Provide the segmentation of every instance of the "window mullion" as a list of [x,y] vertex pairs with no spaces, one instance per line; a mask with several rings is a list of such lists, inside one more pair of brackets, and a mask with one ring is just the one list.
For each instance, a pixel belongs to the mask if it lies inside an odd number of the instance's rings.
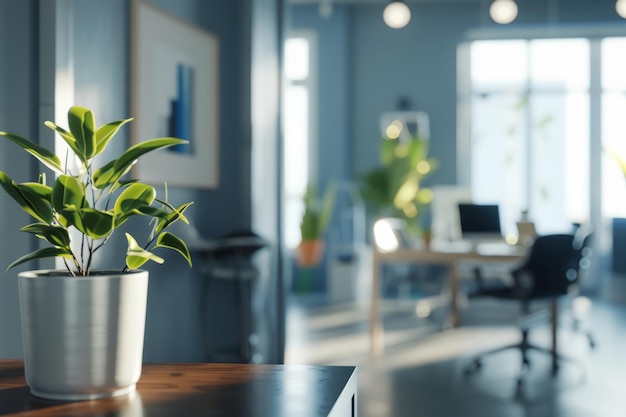
[[602,228],[598,227],[602,221],[602,137],[602,79],[601,38],[590,39],[590,81],[589,100],[590,118],[589,145],[590,153],[589,157],[590,175],[590,204],[589,208],[590,212],[590,220],[596,231],[596,238],[598,242],[602,241]]

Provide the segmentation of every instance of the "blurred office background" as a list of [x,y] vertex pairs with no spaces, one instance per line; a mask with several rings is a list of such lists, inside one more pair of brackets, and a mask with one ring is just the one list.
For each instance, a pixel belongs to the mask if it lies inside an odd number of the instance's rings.
[[[383,23],[384,0],[245,0],[237,1],[151,0],[147,3],[214,35],[219,41],[219,184],[212,188],[170,187],[170,200],[196,201],[189,214],[200,241],[219,242],[230,236],[254,233],[268,243],[250,257],[256,276],[251,297],[246,299],[236,282],[212,278],[213,265],[200,243],[195,250],[193,270],[174,258],[151,272],[144,360],[189,362],[214,361],[359,364],[364,387],[360,398],[362,415],[458,415],[463,408],[477,415],[619,415],[616,380],[623,329],[626,265],[621,252],[625,239],[621,218],[626,216],[626,182],[613,155],[625,155],[626,21],[616,13],[616,0],[519,0],[517,18],[507,25],[494,22],[489,11],[493,0],[406,0],[412,14],[408,25],[396,30]],[[423,183],[427,186],[464,186],[476,201],[500,204],[505,234],[513,234],[521,210],[528,210],[540,234],[568,230],[575,223],[592,225],[595,235],[592,271],[585,280],[584,294],[593,302],[589,319],[597,331],[598,351],[590,352],[573,332],[569,343],[589,374],[583,384],[577,373],[559,386],[542,377],[536,385],[543,394],[523,403],[509,399],[507,388],[518,360],[514,355],[502,359],[501,373],[471,385],[459,377],[463,361],[470,353],[514,337],[515,311],[499,305],[498,320],[469,303],[460,328],[442,332],[443,308],[426,317],[418,317],[414,306],[421,296],[439,292],[446,278],[438,268],[420,270],[414,283],[401,280],[407,271],[385,270],[382,279],[387,289],[383,320],[392,346],[386,359],[368,357],[367,310],[373,216],[360,199],[358,177],[380,163],[381,119],[385,114],[417,112],[428,116],[428,149],[439,165]],[[130,76],[132,27],[130,0],[0,0],[0,47],[4,65],[0,66],[0,129],[50,142],[40,126],[47,117],[62,117],[67,105],[76,103],[94,109],[101,122],[134,116],[129,105],[133,87]],[[316,183],[320,196],[332,183],[339,186],[321,264],[303,271],[295,261],[303,194],[309,182]],[[0,279],[0,357],[22,358],[16,274],[12,269]],[[0,232],[0,263],[4,265],[33,248],[34,242],[16,227],[26,220],[18,208],[2,194]],[[0,167],[24,182],[39,170],[32,159],[8,143],[0,143]],[[240,330],[252,311],[255,326],[247,333]],[[594,414],[594,399],[603,398],[604,407]],[[452,402],[439,393],[450,387]],[[115,254],[104,254],[102,265]],[[243,345],[252,351],[243,356]]]

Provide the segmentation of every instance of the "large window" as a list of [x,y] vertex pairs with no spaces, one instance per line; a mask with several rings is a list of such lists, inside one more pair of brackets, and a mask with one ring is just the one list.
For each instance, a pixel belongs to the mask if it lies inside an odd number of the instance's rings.
[[626,184],[624,176],[611,152],[621,159],[626,161],[626,37],[623,38],[606,38],[601,42],[602,64],[602,100],[601,104],[602,112],[602,119],[603,171],[602,191],[603,213],[605,217],[626,217]]
[[284,241],[289,250],[294,248],[300,243],[300,222],[304,209],[303,199],[309,179],[314,177],[313,169],[315,136],[314,109],[316,85],[315,72],[314,36],[309,33],[292,34],[286,39],[284,47],[284,64],[285,84],[283,102],[283,128],[284,146],[283,151],[284,175]]
[[[609,150],[626,158],[626,38],[552,38],[492,40],[475,40],[461,47],[468,64],[459,70],[465,72],[459,97],[461,109],[460,132],[467,131],[466,144],[460,143],[460,149],[467,149],[466,155],[461,155],[461,181],[470,184],[475,201],[500,203],[505,231],[512,232],[522,210],[528,209],[540,232],[545,233],[570,230],[572,223],[590,221],[591,212],[597,211],[605,217],[626,216],[626,181]],[[601,198],[596,200],[597,187],[602,189]]]

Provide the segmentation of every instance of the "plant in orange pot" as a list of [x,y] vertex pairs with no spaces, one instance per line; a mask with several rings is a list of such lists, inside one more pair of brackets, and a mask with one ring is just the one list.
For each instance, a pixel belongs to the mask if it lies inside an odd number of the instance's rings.
[[301,229],[301,242],[297,249],[297,264],[302,268],[307,268],[317,266],[323,257],[324,245],[322,237],[328,225],[332,214],[336,189],[333,185],[329,186],[324,194],[322,201],[319,201],[316,196],[316,188],[313,184],[309,184],[304,197],[304,204],[305,208],[300,227]]

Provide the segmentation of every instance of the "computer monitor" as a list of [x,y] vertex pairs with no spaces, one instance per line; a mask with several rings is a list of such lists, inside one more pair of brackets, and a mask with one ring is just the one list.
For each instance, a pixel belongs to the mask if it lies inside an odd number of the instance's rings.
[[496,204],[483,204],[459,203],[459,217],[461,229],[461,236],[463,240],[474,242],[502,240],[502,236],[499,212],[499,206]]

